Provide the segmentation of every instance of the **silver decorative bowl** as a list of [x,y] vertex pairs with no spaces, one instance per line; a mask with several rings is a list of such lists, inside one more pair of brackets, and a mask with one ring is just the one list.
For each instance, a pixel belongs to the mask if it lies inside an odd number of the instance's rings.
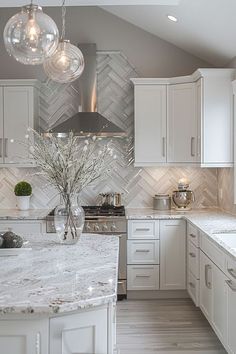
[[172,199],[177,208],[181,209],[185,209],[189,208],[190,204],[195,200],[193,192],[189,190],[185,190],[181,191],[177,190],[172,193]]

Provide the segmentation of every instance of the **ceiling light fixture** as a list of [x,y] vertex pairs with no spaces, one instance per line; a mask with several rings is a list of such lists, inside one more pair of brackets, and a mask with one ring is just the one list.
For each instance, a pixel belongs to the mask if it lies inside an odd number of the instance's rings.
[[58,46],[59,36],[58,28],[52,18],[45,14],[39,6],[33,4],[31,0],[31,4],[22,7],[21,11],[9,19],[5,27],[3,36],[6,49],[9,55],[14,57],[15,59],[23,64],[32,65],[42,64],[44,60],[52,55]]
[[175,22],[179,21],[178,20],[175,16],[171,15],[167,15],[167,17],[170,21]]
[[65,39],[65,19],[66,13],[65,0],[62,0],[62,29],[61,38],[57,49],[53,55],[49,59],[45,60],[44,64],[44,68],[46,75],[54,81],[61,83],[68,83],[74,81],[80,77],[83,72],[84,68],[84,58],[82,53],[79,48],[74,45],[70,43],[70,41]]

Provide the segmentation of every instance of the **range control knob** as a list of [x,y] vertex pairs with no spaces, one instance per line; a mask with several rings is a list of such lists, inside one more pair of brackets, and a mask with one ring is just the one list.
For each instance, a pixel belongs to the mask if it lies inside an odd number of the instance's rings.
[[86,223],[85,225],[85,229],[88,233],[89,232],[91,231],[91,227],[89,223]]
[[108,232],[108,228],[107,224],[103,224],[102,229],[102,230],[106,232],[107,230]]
[[111,227],[111,231],[114,232],[118,229],[117,228],[115,224],[116,223],[112,223]]
[[96,223],[94,226],[94,231],[99,231],[99,225]]

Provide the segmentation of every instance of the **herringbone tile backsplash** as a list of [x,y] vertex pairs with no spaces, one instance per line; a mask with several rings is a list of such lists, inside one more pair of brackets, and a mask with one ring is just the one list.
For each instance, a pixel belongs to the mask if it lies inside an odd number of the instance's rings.
[[[129,79],[138,75],[122,53],[97,53],[98,91],[98,111],[127,132],[129,137],[127,145],[118,140],[114,141],[117,158],[116,165],[109,178],[95,185],[91,186],[84,191],[82,197],[82,202],[89,205],[96,203],[98,193],[108,191],[115,191],[124,193],[124,205],[135,207],[145,207],[152,206],[152,196],[157,193],[169,193],[177,187],[178,178],[188,177],[191,182],[190,187],[195,193],[196,198],[195,207],[202,207],[217,206],[218,202],[217,181],[217,169],[183,168],[149,168],[141,169],[132,167],[133,145],[134,115],[133,88]],[[49,186],[40,177],[35,175],[34,169],[20,169],[14,168],[8,169],[2,168],[0,172],[0,208],[15,208],[15,198],[13,192],[14,186],[19,180],[26,179],[32,183],[33,189],[33,196],[31,202],[32,208],[52,208],[58,204],[59,199],[55,191]],[[79,94],[75,85],[61,85],[48,81],[42,85],[40,96],[40,125],[45,128],[70,117],[78,110]]]

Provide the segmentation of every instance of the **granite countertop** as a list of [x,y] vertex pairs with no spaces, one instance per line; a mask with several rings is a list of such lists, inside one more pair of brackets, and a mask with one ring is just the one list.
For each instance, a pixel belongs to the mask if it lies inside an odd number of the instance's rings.
[[0,279],[0,316],[8,314],[38,314],[47,316],[65,313],[91,307],[97,306],[116,301],[118,269],[118,262],[119,240],[117,236],[94,235],[83,234],[78,244],[67,246],[56,243],[52,237],[47,235],[41,235],[37,237],[29,237],[29,244],[33,251],[27,251],[27,256],[23,254],[16,256],[0,257],[1,262]]
[[51,210],[47,209],[31,209],[26,211],[22,211],[17,209],[0,209],[0,220],[44,220],[48,214]]
[[219,209],[215,208],[211,209],[198,209],[182,212],[176,211],[174,210],[162,212],[157,211],[150,208],[134,209],[136,208],[126,208],[126,216],[128,220],[137,219],[143,219],[147,220],[151,219],[184,219],[190,222],[201,230],[205,235],[230,256],[236,261],[236,248],[231,247],[217,237],[217,233],[223,232],[236,231],[236,217],[228,213],[224,212]]

